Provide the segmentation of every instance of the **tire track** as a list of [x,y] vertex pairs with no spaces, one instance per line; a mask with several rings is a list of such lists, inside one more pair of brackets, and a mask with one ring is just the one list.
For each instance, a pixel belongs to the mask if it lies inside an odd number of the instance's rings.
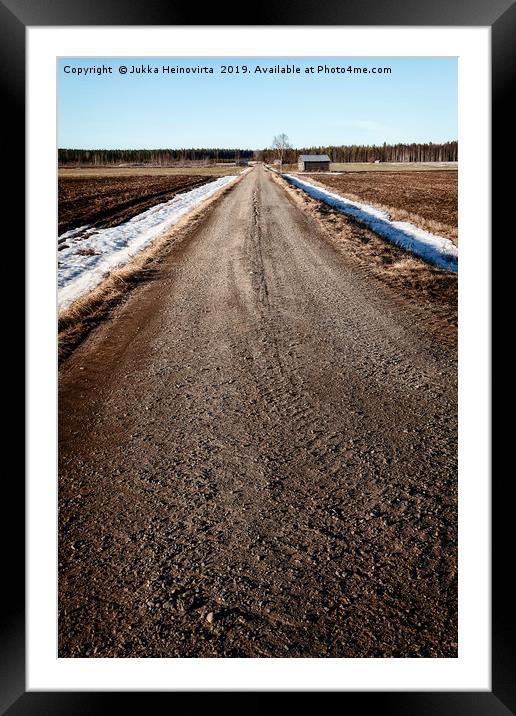
[[284,190],[258,168],[219,201],[182,251],[165,260],[155,281],[143,286],[64,363],[60,376],[59,423],[60,577],[59,656],[174,656],[191,657],[316,656],[453,656],[456,652],[456,355],[414,323],[410,312],[390,303],[379,285],[356,273],[321,237],[315,222],[290,201]]

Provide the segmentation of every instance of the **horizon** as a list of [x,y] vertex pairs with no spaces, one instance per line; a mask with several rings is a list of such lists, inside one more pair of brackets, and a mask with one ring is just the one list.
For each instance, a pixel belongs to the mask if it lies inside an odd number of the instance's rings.
[[[162,151],[198,151],[203,150],[212,151],[217,150],[245,152],[256,152],[272,150],[271,146],[264,147],[234,146],[200,146],[173,146],[139,147],[133,146],[125,148],[113,147],[82,147],[60,146],[56,148],[60,151],[89,151],[93,152],[98,151],[149,151],[153,152]],[[407,145],[441,145],[455,143],[459,140],[455,138],[438,142],[422,142],[410,141],[393,143],[383,142],[372,144],[344,144],[338,145],[326,144],[321,144],[310,146],[292,146],[291,150],[297,150],[323,148],[335,148],[356,146],[374,148],[380,148],[384,146]]]
[[[380,146],[384,144],[443,144],[458,136],[457,109],[457,58],[413,58],[351,57],[311,58],[70,58],[58,59],[58,147],[63,149],[104,150],[195,148],[248,148],[253,151],[269,148],[274,136],[285,131],[294,148],[337,146]],[[241,68],[245,64],[247,72],[220,73],[223,64]],[[319,65],[332,73],[310,73],[309,69]],[[195,73],[196,63],[201,63],[210,73]],[[282,74],[278,69],[295,68],[298,73]],[[350,66],[354,73],[332,72]],[[167,61],[176,74],[164,72]],[[269,69],[270,73],[254,72],[260,67]],[[136,73],[140,66],[146,69],[142,74]]]

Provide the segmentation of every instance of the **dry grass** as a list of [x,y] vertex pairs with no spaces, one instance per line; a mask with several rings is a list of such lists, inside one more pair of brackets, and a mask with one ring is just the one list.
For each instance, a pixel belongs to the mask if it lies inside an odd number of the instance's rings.
[[[441,171],[448,170],[457,171],[458,164],[451,162],[416,162],[412,163],[384,163],[380,164],[362,163],[330,163],[330,172],[340,172],[344,173],[351,172],[390,172],[394,171],[399,172],[436,171]],[[283,164],[283,172],[298,172],[298,164]],[[319,172],[306,172],[306,176],[313,175],[317,175]]]
[[199,176],[213,176],[218,177],[232,175],[236,175],[242,172],[244,167],[221,165],[208,165],[204,166],[185,166],[163,167],[85,167],[81,168],[75,167],[59,167],[59,177],[116,177],[121,176],[125,177],[130,176],[140,177],[149,176],[174,176],[178,175]]
[[386,212],[391,220],[408,222],[431,233],[449,238],[458,246],[458,189],[456,172],[428,172],[412,173],[401,176],[391,173],[372,176],[353,174],[340,176],[314,175],[308,180],[313,184],[342,195],[354,201],[365,202]]
[[446,331],[451,342],[456,341],[457,313],[457,274],[445,271],[420,259],[378,236],[350,217],[346,216],[329,206],[312,198],[300,189],[294,187],[278,175],[273,173],[274,180],[282,186],[292,199],[317,221],[329,243],[355,265],[360,270],[380,281],[388,288],[393,289],[392,300],[409,300],[415,317],[420,308],[426,307],[435,320],[435,327],[441,336]]
[[92,248],[80,248],[76,253],[82,256],[89,256],[100,255],[101,252],[96,251]]
[[[450,239],[454,244],[458,246],[458,227],[433,219],[427,218],[399,207],[395,207],[377,202],[371,202],[369,199],[368,204],[386,212],[392,221],[401,221],[410,223],[437,236],[442,236]],[[364,198],[347,190],[345,196],[353,201],[364,202]],[[312,180],[312,183],[317,184],[323,188],[328,189],[329,187],[319,182]]]
[[393,171],[402,172],[448,170],[457,170],[458,163],[454,162],[424,162],[402,163],[387,162],[382,164],[360,163],[331,163],[330,170],[334,172],[376,172]]
[[[408,222],[416,226],[437,236],[448,238],[458,247],[458,227],[446,223],[432,219],[427,218],[398,207],[387,206],[383,204],[374,204],[379,208],[385,211],[389,216],[391,220],[396,221]],[[350,196],[351,200],[354,197]]]
[[143,282],[150,280],[156,273],[160,262],[176,247],[183,244],[204,219],[214,203],[225,193],[233,188],[242,178],[237,180],[221,189],[183,218],[169,230],[157,238],[127,264],[110,272],[102,282],[92,291],[74,301],[71,305],[60,312],[58,318],[58,358],[60,363],[70,355],[73,351],[101,321],[108,317],[116,307],[126,299],[130,291]]

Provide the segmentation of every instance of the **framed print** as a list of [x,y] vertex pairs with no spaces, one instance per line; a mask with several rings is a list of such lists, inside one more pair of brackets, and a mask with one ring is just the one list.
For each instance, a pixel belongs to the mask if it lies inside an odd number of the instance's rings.
[[365,9],[303,3],[293,18],[285,6],[233,19],[208,11],[200,26],[190,12],[153,4],[26,3],[9,0],[0,6],[9,171],[21,174],[20,146],[26,146],[26,214],[21,207],[21,176],[8,197],[26,219],[27,313],[27,475],[24,505],[20,483],[10,485],[20,533],[9,532],[7,566],[13,596],[2,618],[2,709],[10,714],[91,712],[121,697],[144,698],[168,691],[339,691],[346,699],[396,714],[515,713],[512,593],[506,566],[511,522],[501,486],[491,476],[490,290],[491,216],[499,218],[508,187],[498,180],[491,199],[491,168],[505,162],[510,116],[505,103],[512,79],[515,12],[510,2],[462,7],[374,3]]

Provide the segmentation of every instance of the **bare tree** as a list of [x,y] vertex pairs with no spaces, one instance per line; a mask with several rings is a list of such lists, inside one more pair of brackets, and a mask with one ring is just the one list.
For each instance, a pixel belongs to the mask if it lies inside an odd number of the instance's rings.
[[284,133],[282,133],[273,137],[272,147],[279,160],[280,166],[280,174],[282,170],[283,161],[286,150],[291,149],[292,145],[290,144],[288,136]]

